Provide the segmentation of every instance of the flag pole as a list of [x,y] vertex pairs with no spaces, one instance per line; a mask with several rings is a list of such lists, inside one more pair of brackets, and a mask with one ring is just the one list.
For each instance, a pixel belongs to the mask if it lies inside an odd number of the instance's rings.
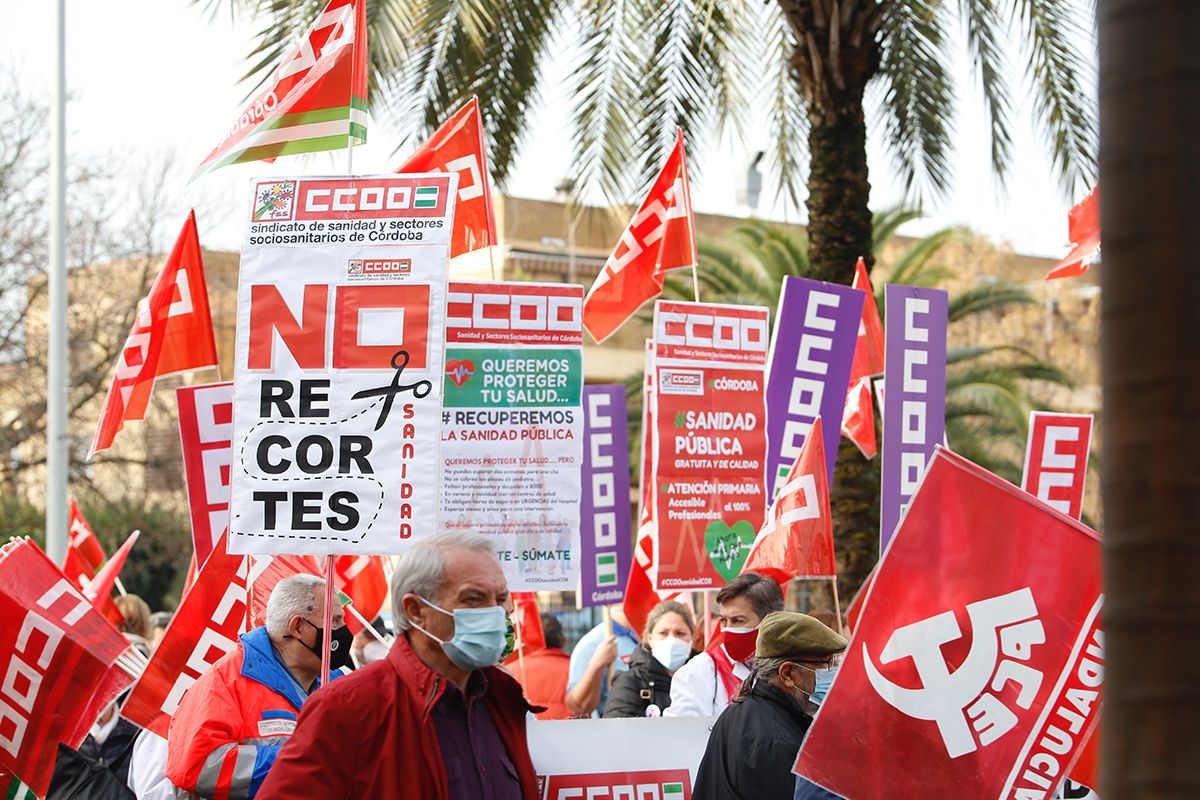
[[697,264],[694,262],[691,267],[693,281],[694,297],[695,302],[700,302]]
[[[613,624],[612,613],[609,605],[602,606],[603,621],[605,632],[606,640],[613,637]],[[605,682],[610,688],[617,672],[611,664],[606,667]]]
[[706,589],[702,593],[702,598],[705,632],[705,648],[706,650],[709,646],[712,635],[711,590]]
[[344,608],[349,610],[351,614],[378,642],[390,648],[390,644],[385,637],[376,630],[372,624],[354,607],[352,602]]
[[67,546],[67,490],[68,466],[67,423],[68,375],[67,344],[67,278],[65,262],[65,157],[65,0],[56,0],[54,7],[55,32],[51,111],[50,184],[51,188],[48,274],[47,433],[46,524],[45,533],[46,553],[56,565],[64,562]]
[[524,668],[524,645],[522,627],[521,614],[516,614],[514,620],[514,624],[516,640],[516,651],[518,659],[518,665],[522,676],[520,682],[524,685],[526,674]]
[[328,685],[331,668],[331,648],[332,606],[335,600],[334,585],[334,555],[326,555],[325,578],[326,582],[325,589],[323,623],[324,640],[322,645],[321,686]]
[[842,618],[837,581],[837,577],[835,576],[831,579],[833,599],[835,608],[835,612],[838,628],[838,632],[844,635],[846,631]]

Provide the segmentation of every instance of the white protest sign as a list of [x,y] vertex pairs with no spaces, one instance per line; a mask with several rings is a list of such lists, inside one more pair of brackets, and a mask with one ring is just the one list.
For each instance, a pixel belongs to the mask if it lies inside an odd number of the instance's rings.
[[436,530],[445,292],[456,174],[438,173],[376,176],[283,178],[255,181],[240,269],[234,405],[230,552],[264,554],[387,554],[399,552],[415,535]]
[[577,583],[583,450],[582,371],[582,287],[558,284],[455,282],[449,285],[446,316],[447,344],[443,394],[441,518],[444,529],[469,529],[492,538],[511,590],[573,590]]
[[527,738],[539,785],[538,796],[544,800],[566,800],[591,798],[607,800],[690,800],[698,768],[705,751],[714,718],[702,717],[640,718],[597,720],[529,721]]

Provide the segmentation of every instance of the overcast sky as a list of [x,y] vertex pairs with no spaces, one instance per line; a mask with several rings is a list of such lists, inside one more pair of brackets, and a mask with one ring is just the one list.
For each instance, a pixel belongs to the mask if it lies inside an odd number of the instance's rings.
[[[345,155],[321,155],[225,168],[184,187],[183,181],[223,135],[237,115],[249,87],[239,83],[255,29],[252,23],[233,25],[225,14],[215,20],[187,0],[67,0],[68,20],[69,158],[83,160],[118,154],[137,164],[143,153],[175,153],[181,176],[170,204],[177,205],[180,221],[189,206],[196,206],[205,247],[239,249],[242,233],[235,210],[245,200],[244,188],[251,176],[286,173],[326,174],[344,172]],[[930,216],[902,231],[916,236],[949,225],[966,224],[998,243],[1009,243],[1019,252],[1056,257],[1066,252],[1066,213],[1071,203],[1057,184],[1047,149],[1034,135],[1032,110],[1026,98],[1018,107],[1014,146],[1016,164],[1004,190],[991,175],[986,121],[979,96],[964,88],[957,116],[954,192],[927,210]],[[565,85],[550,87],[506,190],[522,197],[551,198],[557,181],[570,172],[569,144],[563,127],[569,102]],[[0,65],[14,71],[26,91],[48,99],[52,40],[52,2],[8,4],[0,31]],[[748,210],[736,203],[736,189],[751,153],[767,146],[766,140],[737,143],[728,137],[705,159],[700,176],[693,179],[693,201],[697,211],[744,215]],[[369,129],[369,144],[354,151],[354,172],[391,172],[396,161],[385,121],[375,119]],[[880,147],[871,143],[872,207],[881,208],[899,202],[904,196]],[[796,212],[770,205],[771,186],[759,213],[777,219],[800,220]],[[1029,85],[1015,73],[1010,84],[1021,87]],[[1094,44],[1086,41],[1084,50],[1094,59]],[[971,71],[963,53],[960,74]]]

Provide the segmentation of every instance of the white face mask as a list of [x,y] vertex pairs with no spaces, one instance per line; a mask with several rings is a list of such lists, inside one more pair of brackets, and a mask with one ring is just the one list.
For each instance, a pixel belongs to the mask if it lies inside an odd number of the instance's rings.
[[688,660],[691,650],[690,644],[673,636],[651,642],[651,653],[668,671],[673,672],[683,665]]

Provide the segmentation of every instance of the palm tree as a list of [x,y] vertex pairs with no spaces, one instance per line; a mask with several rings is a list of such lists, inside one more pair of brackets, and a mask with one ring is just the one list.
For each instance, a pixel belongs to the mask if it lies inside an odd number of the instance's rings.
[[[946,432],[951,448],[959,453],[1016,484],[1020,481],[1030,411],[1047,407],[1035,397],[1048,387],[1072,385],[1067,374],[1024,349],[1010,345],[960,345],[947,348]],[[734,229],[724,240],[700,240],[698,272],[702,295],[707,301],[776,307],[785,276],[813,277],[809,240],[802,232],[752,219]],[[831,492],[837,546],[841,558],[840,589],[850,597],[876,561],[878,541],[879,460],[865,462],[854,446],[843,439]],[[934,287],[956,276],[936,259],[946,245],[966,237],[965,231],[949,228],[915,241],[889,262],[877,268],[874,284],[879,308],[884,312],[883,287],[885,282]],[[956,323],[960,329],[981,315],[1038,303],[1025,289],[1007,282],[986,283],[954,293],[949,300],[952,345]],[[900,208],[877,213],[873,228],[872,251],[878,258],[901,225],[921,216],[917,211]],[[676,299],[691,299],[691,282],[669,278],[664,295]]]
[[[763,4],[760,0],[372,0],[367,5],[374,113],[387,113],[407,135],[426,134],[473,93],[479,96],[491,142],[493,175],[503,184],[534,116],[542,88],[568,70],[572,101],[572,145],[578,186],[599,188],[610,202],[628,202],[652,176],[680,126],[692,135],[692,150],[731,124],[743,138],[752,107],[766,118],[773,147],[769,155],[782,192],[799,206],[806,162],[811,275],[846,283],[858,255],[872,255],[866,124],[882,128],[889,152],[908,190],[943,195],[952,182],[949,160],[958,92],[967,85],[953,73],[952,33],[962,28],[990,122],[992,165],[1001,176],[1012,163],[1013,96],[1008,82],[1008,55],[1014,52],[1033,88],[1036,123],[1052,146],[1059,177],[1069,190],[1090,182],[1094,174],[1095,119],[1087,93],[1091,71],[1080,54],[1088,38],[1081,0],[784,0]],[[248,75],[262,78],[327,0],[203,0],[209,5],[249,13],[266,23]]]
[[[1193,43],[1200,26],[1200,5],[1166,0],[1101,0],[1099,7],[1101,110],[1104,128],[1101,153],[1104,264],[1100,267],[1103,404],[1105,409],[1103,497],[1104,503],[1105,674],[1100,793],[1125,800],[1179,800],[1200,796],[1200,740],[1194,728],[1200,679],[1200,558],[1195,523],[1200,514],[1200,447],[1193,420],[1200,410],[1200,373],[1177,365],[1195,364],[1200,277],[1190,263],[1198,217],[1193,197],[1200,173],[1196,138],[1182,133],[1192,128],[1200,101],[1200,55]],[[1143,271],[1147,264],[1155,265],[1152,282]]]

